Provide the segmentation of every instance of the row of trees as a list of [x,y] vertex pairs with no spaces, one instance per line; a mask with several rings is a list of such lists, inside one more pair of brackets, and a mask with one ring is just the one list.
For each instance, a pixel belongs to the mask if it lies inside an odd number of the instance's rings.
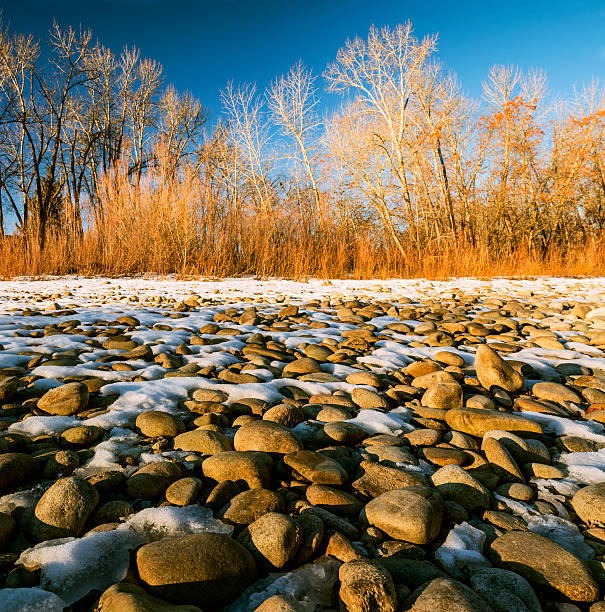
[[[116,197],[140,207],[141,192],[155,194],[169,206],[184,189],[192,196],[185,215],[202,234],[210,213],[218,232],[217,218],[236,219],[242,233],[251,220],[294,219],[317,239],[346,228],[347,236],[366,237],[395,252],[403,263],[428,249],[456,243],[487,248],[495,257],[521,248],[541,254],[570,248],[600,235],[605,221],[605,89],[596,82],[589,84],[570,101],[556,101],[548,94],[546,78],[540,70],[523,73],[514,67],[494,66],[486,77],[483,100],[472,100],[436,57],[437,36],[416,39],[410,23],[392,28],[371,29],[367,38],[348,41],[322,74],[327,90],[342,97],[342,103],[330,114],[320,107],[318,78],[300,62],[262,92],[253,85],[228,85],[221,94],[222,116],[211,125],[200,102],[165,85],[160,65],[127,48],[118,56],[93,40],[91,32],[52,27],[46,52],[32,36],[14,35],[5,30],[0,35],[0,209],[16,218],[20,234],[42,249],[50,235],[68,232],[77,239],[107,223],[107,211]],[[188,253],[195,254],[195,236],[188,232]],[[132,215],[127,206],[120,207],[124,215]],[[6,227],[0,211],[0,232]],[[173,213],[165,223],[175,223]]]

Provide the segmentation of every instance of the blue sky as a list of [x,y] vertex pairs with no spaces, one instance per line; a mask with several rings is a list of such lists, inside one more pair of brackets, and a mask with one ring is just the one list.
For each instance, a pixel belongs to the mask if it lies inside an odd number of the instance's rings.
[[370,25],[393,25],[411,19],[418,36],[439,32],[439,55],[448,68],[456,72],[468,94],[478,96],[489,67],[495,63],[515,63],[523,68],[538,67],[547,70],[551,89],[566,96],[573,92],[572,86],[595,77],[605,79],[605,1],[571,0],[533,0],[501,2],[435,0],[431,2],[400,0],[112,0],[0,0],[4,23],[14,30],[44,36],[54,16],[62,24],[90,27],[100,40],[115,51],[127,44],[139,47],[144,55],[158,60],[164,67],[166,79],[180,89],[189,89],[216,115],[219,91],[230,80],[256,82],[263,87],[299,59],[320,73],[347,38],[367,34]]

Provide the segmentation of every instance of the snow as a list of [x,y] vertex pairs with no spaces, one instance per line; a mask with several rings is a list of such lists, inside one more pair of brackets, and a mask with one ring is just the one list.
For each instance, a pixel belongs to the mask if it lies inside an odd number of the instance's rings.
[[231,534],[234,528],[212,518],[212,510],[197,506],[148,508],[130,516],[117,528],[111,531],[92,533],[81,538],[68,538],[43,542],[23,552],[17,562],[29,568],[41,566],[41,586],[59,596],[68,606],[79,600],[92,590],[103,590],[123,579],[129,567],[131,550],[146,542],[154,541],[164,537],[206,532]]
[[588,484],[596,484],[605,482],[605,448],[595,452],[587,452],[565,453],[561,455],[560,461],[568,467],[569,476],[579,483]]
[[358,415],[354,418],[348,420],[347,422],[352,423],[358,426],[368,433],[373,434],[397,434],[414,429],[407,421],[413,416],[413,412],[409,409],[405,408],[397,408],[386,413],[371,409],[360,410]]
[[542,425],[547,433],[553,433],[559,436],[569,435],[579,437],[597,442],[605,443],[604,426],[594,421],[577,421],[570,419],[547,414],[523,411],[523,416],[527,418],[535,421]]
[[128,517],[118,530],[123,531],[132,531],[150,541],[157,540],[167,536],[179,536],[204,532],[208,532],[231,535],[233,531],[233,527],[213,518],[212,511],[208,508],[198,506],[170,507],[144,509]]
[[66,606],[64,601],[59,598],[56,594],[49,592],[37,587],[29,588],[5,588],[0,590],[0,609],[4,612],[62,612]]
[[557,543],[583,561],[587,561],[593,558],[594,554],[593,549],[586,544],[582,535],[576,525],[569,521],[551,514],[528,517],[527,522],[529,530],[534,533],[544,536]]
[[266,578],[257,581],[250,587],[233,603],[225,608],[223,612],[249,612],[254,610],[266,600],[274,595],[284,595],[293,598],[296,602],[296,608],[298,612],[309,612],[330,607],[333,589],[337,579],[339,563],[335,561],[324,561],[305,565],[287,574],[271,574]]
[[70,605],[83,597],[93,589],[103,590],[120,581],[126,576],[130,560],[130,550],[142,543],[143,538],[137,534],[114,530],[107,532],[95,533],[79,539],[72,538],[47,541],[25,551],[21,555],[18,562],[29,568],[41,567],[41,586],[61,597],[66,604]]
[[491,564],[482,554],[487,534],[464,521],[450,530],[445,541],[435,552],[435,557],[448,573],[455,578],[462,579],[467,578],[474,570],[491,567]]
[[[105,412],[91,418],[33,416],[8,428],[32,437],[59,433],[75,425],[95,425],[104,429],[103,439],[94,447],[94,455],[74,473],[80,476],[102,470],[121,470],[127,455],[142,464],[186,455],[180,451],[152,453],[133,429],[137,416],[148,409],[180,414],[179,404],[195,389],[220,389],[228,394],[227,404],[249,397],[275,402],[284,399],[284,387],[296,387],[311,395],[353,390],[343,379],[357,369],[344,364],[324,363],[321,370],[341,378],[342,382],[318,383],[293,379],[277,379],[262,365],[248,371],[262,379],[254,384],[229,384],[199,376],[163,378],[167,371],[160,365],[139,360],[128,362],[134,371],[113,371],[104,360],[122,353],[90,345],[87,337],[75,333],[15,336],[15,327],[30,326],[38,330],[70,320],[80,320],[79,328],[98,330],[122,315],[133,315],[143,324],[126,334],[140,343],[153,344],[153,354],[173,350],[228,307],[256,307],[260,312],[275,314],[287,303],[355,298],[390,301],[406,298],[414,305],[427,298],[449,302],[454,294],[482,298],[473,307],[477,313],[495,308],[488,298],[528,300],[531,296],[554,304],[574,302],[604,303],[605,279],[555,278],[429,281],[420,279],[297,281],[246,278],[184,281],[169,277],[119,279],[64,277],[40,280],[20,279],[0,283],[0,369],[24,367],[34,355],[73,358],[75,365],[39,365],[31,372],[39,378],[30,387],[39,393],[58,385],[58,379],[79,375],[99,377],[109,382],[100,393],[118,396]],[[0,610],[57,610],[79,599],[92,588],[103,589],[122,578],[132,549],[141,543],[166,536],[212,530],[229,534],[232,528],[214,519],[209,511],[195,506],[184,508],[149,508],[132,515],[115,531],[91,534],[79,539],[47,542],[24,552],[22,556],[30,565],[42,565],[42,589],[6,589],[0,592]],[[591,554],[574,525],[569,522],[565,503],[581,485],[605,481],[605,450],[587,453],[563,453],[553,458],[568,469],[565,479],[531,479],[541,498],[552,504],[559,516],[541,515],[530,505],[496,495],[512,512],[524,518],[532,531],[544,534],[586,561]],[[605,371],[605,351],[582,342],[592,334],[570,329],[573,319],[566,314],[545,320],[565,348],[553,349],[526,347],[505,357],[530,364],[542,380],[561,380],[556,365],[574,364]],[[253,609],[274,593],[296,594],[303,612],[325,605],[337,571],[331,562],[305,566],[287,574],[275,574],[254,584],[229,610],[234,611]],[[462,356],[468,366],[474,363],[473,347],[413,347],[409,344],[427,338],[413,333],[419,321],[403,321],[412,331],[406,334],[385,328],[400,319],[379,315],[368,320],[382,337],[368,354],[356,360],[378,373],[402,368],[417,358],[433,358],[438,351],[449,351]],[[490,566],[482,553],[486,535],[466,522],[453,528],[435,556],[452,575],[464,579],[473,569]],[[238,361],[234,354],[258,328],[248,325],[228,324],[242,333],[232,336],[204,334],[203,338],[220,343],[192,346],[190,355],[183,356],[183,363],[214,367],[219,371]],[[329,327],[310,331],[305,328],[259,330],[265,335],[291,348],[328,339],[341,341],[343,332],[355,327],[332,317],[332,313],[307,310],[312,320],[328,322]],[[386,433],[397,435],[412,429],[410,409],[398,408],[390,411],[364,410],[350,420],[369,434]],[[605,444],[605,429],[598,423],[524,411],[523,415],[542,424],[549,434],[575,436]],[[45,488],[41,486],[0,497],[0,511],[31,510]],[[193,294],[207,300],[203,308],[184,313],[179,319],[166,316],[172,307],[158,306],[157,297],[183,300]],[[603,330],[604,308],[594,308],[580,324]],[[314,435],[319,424],[306,421],[292,430],[303,440]],[[429,475],[434,468],[422,460],[419,465],[405,468]],[[46,311],[52,303],[77,313]],[[24,317],[26,307],[39,313]],[[94,339],[101,342],[108,337],[101,334]],[[521,325],[533,319],[517,318]]]

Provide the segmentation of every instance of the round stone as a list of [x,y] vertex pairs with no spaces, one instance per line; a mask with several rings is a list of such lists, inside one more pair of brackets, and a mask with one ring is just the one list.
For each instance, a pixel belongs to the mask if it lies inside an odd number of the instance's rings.
[[297,451],[303,449],[303,445],[289,429],[277,423],[270,421],[257,420],[242,425],[237,431],[234,438],[234,446],[236,451],[258,451],[272,453],[285,454]]
[[519,574],[535,587],[545,589],[578,602],[593,602],[599,597],[599,589],[597,583],[584,564],[576,557],[561,546],[548,538],[531,532],[510,531],[492,541],[490,548],[490,555],[495,563],[499,566]]
[[181,419],[168,413],[160,411],[146,411],[138,415],[135,424],[143,436],[150,437],[174,437],[185,431],[185,427]]
[[287,565],[295,556],[302,541],[302,530],[292,517],[276,512],[270,512],[265,514],[246,527],[239,535],[237,540],[248,549],[259,563],[272,569],[280,569]]
[[427,544],[435,539],[440,529],[443,513],[443,500],[437,491],[428,487],[420,486],[412,486],[386,492],[367,503],[364,512],[368,523],[383,531],[393,538],[416,544]]
[[73,415],[83,411],[87,408],[89,399],[89,392],[87,387],[83,384],[79,382],[71,382],[52,389],[46,392],[38,401],[38,408],[49,414],[63,416]]
[[30,532],[33,538],[38,541],[70,537],[76,537],[80,535],[88,518],[94,510],[99,500],[99,496],[95,488],[84,479],[69,477],[57,480],[43,495],[36,505],[30,528]]
[[145,545],[138,550],[136,558],[137,569],[144,586],[154,595],[173,603],[197,605],[206,609],[215,609],[231,602],[253,581],[256,571],[254,559],[246,548],[224,534],[201,533],[179,537],[170,537]]

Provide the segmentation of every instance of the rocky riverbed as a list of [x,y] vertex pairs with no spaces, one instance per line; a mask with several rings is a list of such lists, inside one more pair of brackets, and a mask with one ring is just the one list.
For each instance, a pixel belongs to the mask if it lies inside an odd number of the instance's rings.
[[286,281],[243,279],[197,281],[65,278],[0,282],[0,585],[0,611],[9,612],[74,610],[112,612],[224,610],[228,612],[401,611],[428,612],[605,612],[605,279],[579,279],[408,281]]

